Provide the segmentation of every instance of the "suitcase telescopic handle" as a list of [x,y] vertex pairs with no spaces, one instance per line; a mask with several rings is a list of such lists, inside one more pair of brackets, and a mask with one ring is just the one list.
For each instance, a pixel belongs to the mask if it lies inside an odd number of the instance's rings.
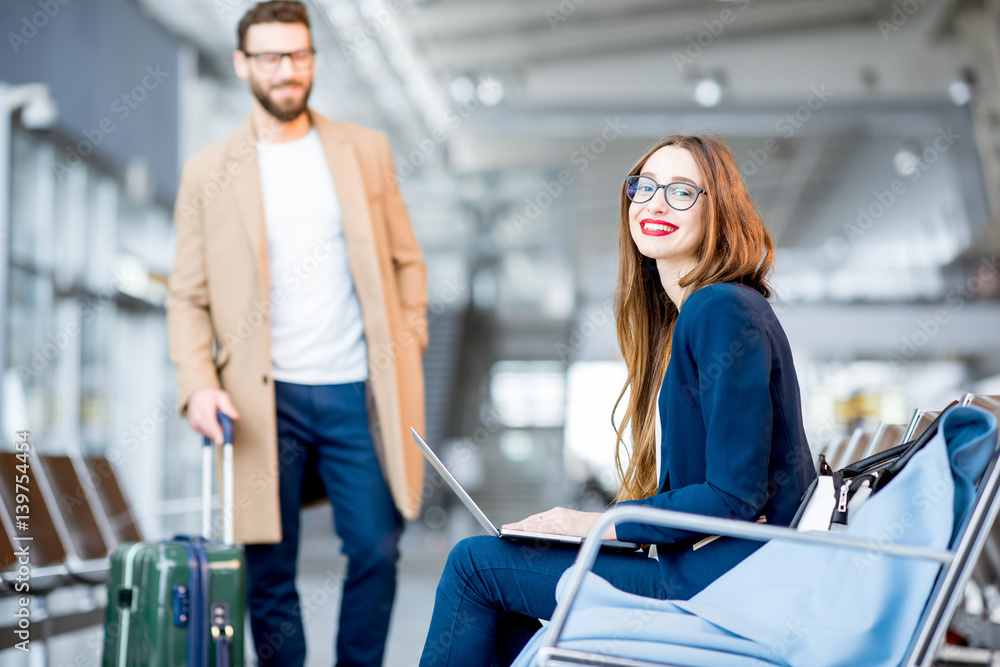
[[[233,429],[232,419],[219,409],[216,414],[223,431],[223,477],[221,505],[222,521],[222,539],[227,544],[234,544],[233,524],[234,520],[233,485],[233,456],[232,451]],[[206,436],[204,440],[202,471],[202,534],[207,539],[211,539],[211,519],[212,475],[214,451],[212,439]]]
[[[233,425],[232,418],[220,410],[217,410],[216,415],[223,432],[223,442],[232,444],[233,434]],[[208,436],[204,436],[204,446],[210,446],[214,443]]]

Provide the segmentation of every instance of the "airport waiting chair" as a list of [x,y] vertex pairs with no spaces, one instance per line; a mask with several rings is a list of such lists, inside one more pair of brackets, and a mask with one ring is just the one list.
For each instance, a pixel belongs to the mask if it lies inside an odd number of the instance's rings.
[[[109,551],[113,541],[113,533],[93,490],[89,491],[83,480],[87,470],[81,459],[70,456],[47,456],[32,452],[0,452],[0,596],[31,597],[32,617],[40,620],[31,629],[31,639],[38,644],[37,651],[44,651],[45,643],[53,637],[100,624],[104,618],[104,608],[93,595],[95,586],[104,584],[109,573]],[[89,585],[85,592],[74,592],[74,610],[51,613],[48,608],[48,595],[59,587],[77,584]],[[19,640],[17,618],[12,618],[10,623],[0,627],[0,652],[13,647]],[[30,589],[24,589],[18,551],[25,547],[30,551]]]
[[[24,453],[0,452],[0,493],[7,516],[5,527],[9,540],[16,546],[19,538],[31,537],[29,543],[32,567],[32,590],[44,592],[71,581],[93,584],[103,583],[108,575],[112,533],[109,520],[100,512],[96,512],[90,500],[96,494],[88,492],[78,473],[86,468],[81,463],[75,464],[70,456],[48,456],[32,451],[27,454],[27,466],[23,459]],[[27,483],[19,485],[15,481],[26,476]]]
[[99,456],[84,458],[77,455],[41,455],[31,451],[25,471],[28,476],[27,497],[30,513],[25,523],[18,527],[17,496],[25,488],[17,488],[15,480],[23,463],[14,452],[0,452],[0,585],[0,596],[15,593],[11,584],[17,579],[17,564],[13,551],[18,545],[17,537],[31,536],[32,591],[44,593],[67,583],[99,584],[105,580],[109,571],[109,555],[119,543],[130,541],[141,541],[141,533],[112,466],[107,458]]
[[974,405],[990,412],[1000,419],[1000,396],[966,394],[963,398],[964,404]]
[[[26,468],[15,452],[0,452],[0,498],[5,515],[4,527],[13,545],[18,546],[18,537],[30,537],[29,545],[31,564],[31,585],[33,591],[49,590],[64,583],[69,577],[67,538],[53,518],[54,512],[50,494],[45,494],[40,486],[37,461],[32,453]],[[18,488],[16,481],[23,474],[27,475],[27,483]],[[25,504],[28,509],[27,513],[22,511]],[[19,496],[21,501],[26,499],[28,503],[18,502]]]
[[[952,629],[972,647],[949,647],[955,661],[965,664],[1000,664],[1000,623],[996,622],[1000,619],[1000,525],[995,524],[988,533],[983,551],[973,571],[970,584],[965,591],[966,603],[972,598],[977,598],[983,613],[971,614],[963,607],[958,610],[952,622]],[[962,404],[971,405],[985,409],[1000,419],[1000,396],[966,394],[961,398]],[[987,653],[977,652],[977,647],[990,649]]]
[[832,468],[837,469],[846,465],[849,457],[857,446],[864,433],[863,427],[857,427],[839,444],[832,457],[828,458],[828,463]]
[[947,646],[949,656],[953,661],[964,664],[997,665],[1000,661],[1000,595],[1000,526],[994,524],[990,531],[982,553],[977,562],[965,590],[963,602],[952,619],[949,630],[960,637],[965,646]]
[[825,453],[826,459],[829,466],[836,466],[844,455],[851,437],[850,435],[845,435],[830,443]]
[[847,447],[843,460],[839,461],[837,468],[846,466],[856,462],[862,458],[869,445],[872,440],[874,433],[867,430],[862,427],[857,427],[853,433]]
[[907,429],[907,424],[888,424],[883,422],[879,422],[865,450],[859,460],[864,459],[892,448],[904,442],[903,437]]
[[921,435],[940,414],[941,411],[929,411],[917,410],[903,438],[903,442],[908,442],[915,439]]
[[119,481],[113,465],[105,456],[90,456],[82,459],[87,471],[80,477],[89,477],[92,487],[96,490],[98,498],[110,525],[116,544],[143,541],[141,531]]
[[[696,667],[737,664],[817,666],[830,664],[931,665],[1000,509],[1000,467],[997,452],[997,419],[990,413],[963,405],[950,408],[937,434],[888,485],[869,500],[844,532],[799,532],[788,528],[647,508],[626,507],[609,510],[593,527],[578,556],[575,566],[564,574],[557,593],[559,602],[550,624],[536,635],[516,662],[515,666]],[[689,601],[660,601],[624,593],[590,572],[597,555],[600,535],[611,525],[625,521],[647,523],[706,533],[770,542]],[[921,502],[915,490],[936,489],[937,497]]]
[[882,452],[902,443],[911,441],[917,437],[930,425],[940,412],[916,410],[909,423],[905,425],[879,423],[873,433],[869,434],[862,427],[858,427],[850,434],[842,438],[827,456],[827,463],[835,470],[842,468],[874,454]]
[[14,532],[1,495],[0,495],[0,591],[4,591],[6,585],[16,580],[18,563],[18,559],[14,550],[14,543],[12,539]]
[[75,555],[83,562],[93,562],[100,570],[107,567],[107,558],[117,544],[110,522],[106,516],[94,489],[83,481],[80,473],[87,474],[85,466],[79,457],[68,455],[39,455],[46,481],[49,486],[62,523],[65,527]]
[[33,449],[30,455],[34,486],[38,489],[45,502],[45,507],[58,538],[62,542],[67,568],[72,579],[85,583],[104,583],[110,570],[109,551],[108,546],[104,541],[88,503],[77,506],[69,496],[81,493],[78,488],[81,484],[71,465],[63,465],[67,457],[46,457]]
[[5,530],[0,533],[0,573],[5,573],[13,569],[17,562],[17,558],[15,555],[13,544],[9,535]]

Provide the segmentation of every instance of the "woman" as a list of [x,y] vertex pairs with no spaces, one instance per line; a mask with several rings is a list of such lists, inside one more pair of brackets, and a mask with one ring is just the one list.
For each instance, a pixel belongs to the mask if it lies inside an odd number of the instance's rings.
[[[620,267],[616,295],[617,335],[628,369],[628,402],[623,421],[617,428],[618,452],[630,425],[633,445],[627,466],[617,459],[622,481],[619,504],[648,506],[721,517],[788,525],[815,474],[802,426],[799,391],[788,342],[767,301],[774,245],[743,185],[735,162],[726,143],[715,137],[673,135],[658,142],[634,166],[622,187],[619,238]],[[556,581],[575,558],[576,548],[527,544],[483,536],[463,540],[451,552],[439,586],[420,666],[509,664],[540,624],[554,610]],[[610,528],[604,538],[657,545],[658,559],[602,551],[593,571],[624,591],[661,599],[688,599],[758,548],[760,543],[629,523]],[[537,532],[585,536],[600,514],[556,508],[504,527]]]

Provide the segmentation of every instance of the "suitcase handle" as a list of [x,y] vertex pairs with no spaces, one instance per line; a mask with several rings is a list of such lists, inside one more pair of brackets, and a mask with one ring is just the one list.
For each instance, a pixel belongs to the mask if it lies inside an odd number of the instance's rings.
[[[233,462],[232,444],[233,434],[233,420],[219,409],[216,414],[222,428],[224,440],[223,449],[223,477],[221,510],[223,522],[222,533],[222,539],[224,543],[230,545],[234,543]],[[211,539],[211,497],[213,460],[214,454],[213,442],[207,435],[204,439],[202,470],[202,534],[207,539]]]
[[[217,409],[216,415],[223,432],[223,443],[232,443],[233,437],[233,422],[231,417],[222,411]],[[213,443],[208,436],[204,436],[204,443],[207,447]]]

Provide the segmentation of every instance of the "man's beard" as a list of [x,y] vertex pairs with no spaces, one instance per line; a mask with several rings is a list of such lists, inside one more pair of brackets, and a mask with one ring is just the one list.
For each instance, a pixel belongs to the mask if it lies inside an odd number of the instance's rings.
[[251,78],[250,83],[251,89],[255,97],[266,111],[280,122],[285,123],[291,122],[300,116],[306,109],[309,96],[311,92],[311,81],[306,89],[301,101],[297,103],[287,99],[284,107],[277,105],[269,96],[265,90],[260,87],[256,81]]

